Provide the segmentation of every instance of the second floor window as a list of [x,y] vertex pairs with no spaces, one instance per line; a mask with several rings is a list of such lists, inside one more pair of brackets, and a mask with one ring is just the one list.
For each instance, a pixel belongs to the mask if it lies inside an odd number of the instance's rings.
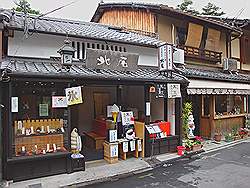
[[187,29],[182,27],[176,27],[176,44],[178,45],[182,45],[180,46],[185,45],[187,34]]

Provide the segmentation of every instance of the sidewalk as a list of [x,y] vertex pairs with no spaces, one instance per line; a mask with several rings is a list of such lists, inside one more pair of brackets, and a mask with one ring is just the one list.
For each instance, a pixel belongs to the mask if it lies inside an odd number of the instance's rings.
[[[64,174],[35,179],[13,183],[9,182],[3,187],[18,188],[53,188],[70,187],[82,186],[95,183],[117,179],[123,177],[129,176],[135,174],[150,170],[158,164],[168,161],[174,160],[180,158],[175,152],[170,154],[166,154],[158,155],[152,160],[149,158],[142,159],[130,158],[126,160],[119,160],[119,162],[114,164],[109,164],[102,160],[98,162],[92,163],[87,163],[85,171],[76,172],[71,174]],[[222,141],[218,143],[209,140],[205,142],[204,147],[205,153],[215,151],[224,148],[232,146],[244,142],[250,142],[250,139],[242,139],[237,141],[227,142]]]

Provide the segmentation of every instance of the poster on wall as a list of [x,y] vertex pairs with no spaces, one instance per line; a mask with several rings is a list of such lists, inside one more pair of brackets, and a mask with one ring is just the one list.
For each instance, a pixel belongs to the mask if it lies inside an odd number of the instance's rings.
[[39,104],[39,116],[42,117],[48,116],[48,104]]
[[65,96],[52,96],[52,108],[63,108],[67,107],[67,101]]
[[121,112],[122,124],[123,126],[128,125],[134,124],[134,120],[133,113],[132,111],[127,111],[129,112]]
[[79,86],[77,87],[67,88],[65,89],[67,101],[67,105],[70,106],[70,105],[79,104],[83,102],[82,97],[81,87]]
[[11,112],[18,112],[18,97],[11,97]]

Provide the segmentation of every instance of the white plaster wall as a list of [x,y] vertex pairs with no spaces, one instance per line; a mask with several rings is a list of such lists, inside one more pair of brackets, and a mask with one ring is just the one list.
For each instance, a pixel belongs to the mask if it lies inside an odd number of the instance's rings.
[[168,99],[168,120],[170,123],[170,133],[171,135],[175,135],[175,99]]
[[[8,55],[11,56],[22,56],[27,57],[44,58],[48,58],[51,56],[59,56],[57,51],[63,44],[64,39],[65,41],[65,36],[60,36],[34,33],[33,35],[28,37],[27,39],[23,37],[23,32],[19,31],[15,31],[13,38],[9,38]],[[152,48],[139,46],[108,42],[109,45],[115,45],[123,47],[126,47],[127,52],[134,53],[138,53],[139,55],[138,65],[153,66],[158,66],[158,52],[156,48]],[[93,42],[106,45],[105,41],[90,40],[75,38],[69,38],[73,41],[86,42],[94,43]]]

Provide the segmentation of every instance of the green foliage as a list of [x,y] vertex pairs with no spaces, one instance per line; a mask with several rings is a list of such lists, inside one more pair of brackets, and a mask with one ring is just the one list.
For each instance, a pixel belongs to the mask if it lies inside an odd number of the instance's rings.
[[177,9],[187,13],[190,13],[194,15],[207,15],[216,16],[220,16],[226,14],[222,11],[221,10],[220,12],[221,8],[212,3],[208,2],[208,4],[202,8],[202,12],[201,13],[193,8],[192,5],[193,5],[193,1],[191,0],[183,0],[183,2],[181,4],[177,5]]
[[18,2],[14,3],[18,6],[12,9],[19,12],[25,12],[23,13],[27,12],[25,13],[36,14],[36,15],[40,14],[40,11],[32,9],[30,6],[30,3],[28,1],[24,0],[18,0]]
[[198,15],[200,13],[197,11],[192,7],[190,6],[193,4],[192,0],[183,0],[183,2],[181,4],[177,5],[177,9],[187,13],[190,13],[194,15]]
[[202,8],[202,11],[204,11],[200,14],[205,15],[220,16],[226,14],[222,11],[220,11],[221,8],[212,3],[208,2],[208,4]]
[[188,136],[188,127],[189,127],[188,123],[189,115],[192,111],[192,103],[190,102],[185,102],[183,105],[183,110],[182,114],[183,126],[182,124],[183,128],[183,138],[187,138]]

